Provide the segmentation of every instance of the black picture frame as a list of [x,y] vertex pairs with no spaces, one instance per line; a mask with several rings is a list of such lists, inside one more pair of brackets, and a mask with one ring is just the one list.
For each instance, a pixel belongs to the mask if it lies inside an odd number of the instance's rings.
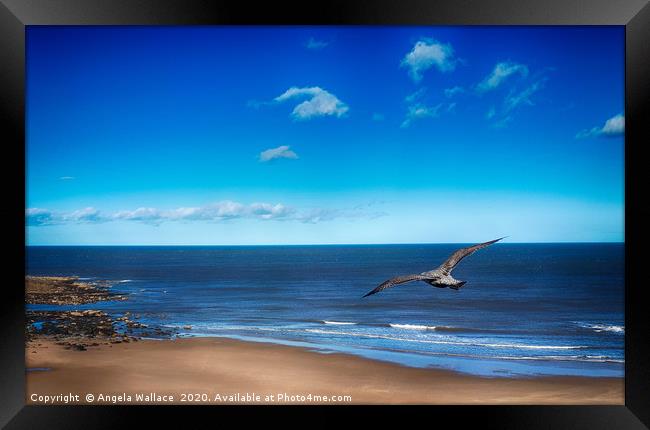
[[[195,415],[216,413],[247,421],[251,416],[247,409],[218,407],[114,407],[92,406],[66,407],[25,406],[24,315],[25,233],[25,182],[19,178],[25,175],[25,27],[31,25],[234,25],[240,24],[387,25],[624,25],[626,30],[625,171],[626,216],[625,399],[625,406],[560,406],[454,407],[436,406],[409,408],[428,420],[452,419],[455,426],[471,421],[483,428],[572,429],[641,429],[650,426],[650,353],[648,338],[650,326],[644,291],[648,286],[644,275],[643,244],[649,240],[646,216],[650,214],[641,191],[642,185],[650,182],[642,155],[648,139],[650,84],[650,6],[647,0],[446,0],[442,1],[412,0],[334,0],[313,2],[209,0],[0,0],[0,35],[2,58],[0,62],[1,114],[4,152],[9,158],[1,171],[11,203],[2,213],[5,229],[11,233],[7,250],[0,329],[2,333],[2,361],[0,385],[0,425],[10,428],[107,428],[131,422],[134,414],[154,415],[165,420],[184,416],[182,423],[199,424]],[[292,407],[291,416],[306,415],[308,420],[326,419],[341,408]],[[365,407],[364,416],[400,421],[405,417],[403,408]],[[255,414],[272,419],[289,407],[254,407]],[[346,412],[357,408],[348,405]]]

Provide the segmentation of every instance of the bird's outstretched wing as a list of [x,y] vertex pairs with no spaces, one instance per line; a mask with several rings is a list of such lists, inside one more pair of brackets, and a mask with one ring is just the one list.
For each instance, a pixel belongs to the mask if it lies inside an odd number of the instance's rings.
[[384,282],[378,286],[373,290],[362,296],[365,297],[375,294],[393,286],[417,280],[423,280],[431,278],[420,274],[410,274],[412,275],[407,275],[395,277]]
[[455,267],[462,259],[478,250],[486,247],[499,241],[503,239],[504,237],[497,239],[457,250],[444,262],[439,266],[437,270],[441,271],[444,275],[449,275]]

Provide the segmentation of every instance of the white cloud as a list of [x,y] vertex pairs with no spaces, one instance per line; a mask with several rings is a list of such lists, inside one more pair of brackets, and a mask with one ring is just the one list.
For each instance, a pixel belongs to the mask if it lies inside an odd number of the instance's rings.
[[453,86],[455,87],[444,89],[444,93],[447,98],[451,98],[464,93],[465,89],[463,87],[457,86]]
[[293,119],[302,120],[309,119],[320,116],[331,116],[342,117],[348,112],[349,107],[334,95],[319,87],[305,87],[301,88],[296,87],[292,87],[273,100],[280,103],[295,98],[310,98],[294,107],[292,113]]
[[168,210],[163,210],[155,208],[148,208],[142,207],[132,211],[124,211],[116,212],[112,218],[116,220],[138,221],[147,223],[158,224],[165,221],[223,221],[232,219],[243,218],[273,219],[287,215],[288,211],[282,204],[256,203],[246,205],[234,201],[226,200],[199,207],[184,207]]
[[624,114],[620,113],[609,119],[605,123],[602,127],[594,127],[591,129],[587,129],[583,130],[576,135],[576,138],[582,138],[602,136],[606,137],[610,137],[623,136],[625,131],[625,119]]
[[131,211],[121,211],[117,212],[113,215],[113,219],[118,220],[123,220],[140,221],[147,222],[154,221],[158,220],[163,217],[163,212],[155,208],[140,207],[135,210]]
[[31,226],[54,225],[68,223],[97,223],[107,221],[108,219],[96,209],[91,207],[88,207],[83,209],[62,213],[39,208],[30,208],[26,210],[26,224]]
[[290,146],[284,145],[276,148],[267,149],[259,154],[259,158],[260,162],[266,162],[270,161],[274,159],[284,158],[291,159],[297,159],[298,157],[294,151],[290,150]]
[[477,86],[477,91],[482,92],[488,91],[498,87],[509,77],[515,74],[518,74],[525,78],[528,74],[528,70],[527,66],[521,64],[510,62],[502,62],[497,64],[491,73],[482,81]]
[[320,50],[328,46],[330,44],[327,42],[315,39],[312,36],[305,44],[305,48],[312,50]]
[[76,178],[72,176],[61,176],[63,177],[59,177],[59,180],[67,181],[69,180],[73,180]]
[[431,39],[423,38],[416,43],[413,48],[403,59],[400,66],[409,68],[409,75],[414,81],[419,82],[422,78],[422,73],[434,66],[441,72],[449,72],[455,69],[457,61],[454,57],[454,51],[450,44],[443,44]]
[[285,206],[281,204],[257,203],[251,204],[249,209],[251,214],[255,217],[266,220],[269,219],[287,218],[294,214],[295,210],[291,208]]
[[56,213],[47,209],[31,208],[26,210],[26,225],[31,226],[43,226],[63,224],[97,223],[114,221],[131,222],[139,222],[156,226],[166,222],[191,222],[195,221],[212,222],[219,222],[238,219],[253,219],[263,221],[273,220],[280,221],[292,221],[306,223],[313,223],[333,220],[337,218],[375,218],[386,213],[370,212],[362,208],[342,209],[316,208],[299,210],[279,203],[256,202],[251,204],[244,204],[234,201],[226,200],[198,207],[182,207],[168,210],[149,207],[141,207],[134,210],[117,211],[111,214],[102,214],[94,208],[87,208],[76,211]]
[[100,222],[104,220],[102,216],[98,210],[92,207],[88,207],[83,209],[74,211],[64,216],[64,220],[70,220],[76,222],[85,222],[89,223]]
[[609,119],[608,119],[602,129],[602,134],[608,136],[614,136],[623,135],[625,130],[625,118],[623,114],[619,114]]
[[41,225],[45,225],[56,224],[56,218],[54,214],[50,211],[46,209],[38,208],[30,208],[26,210],[25,216],[27,225],[36,226]]

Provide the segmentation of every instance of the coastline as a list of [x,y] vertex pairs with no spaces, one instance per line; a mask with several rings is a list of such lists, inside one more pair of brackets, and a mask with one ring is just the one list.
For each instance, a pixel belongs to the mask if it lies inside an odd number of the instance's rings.
[[[79,399],[68,404],[334,404],[538,404],[573,405],[624,404],[624,378],[575,377],[485,378],[446,370],[413,368],[340,353],[324,354],[297,347],[213,337],[154,340],[145,339],[134,343],[102,344],[83,352],[67,349],[51,340],[43,338],[27,346],[26,355],[26,373],[26,404],[46,404],[44,397],[78,393]],[[89,393],[97,397],[100,393],[108,398],[90,403],[83,397]],[[324,401],[322,396],[351,396],[338,401]],[[182,400],[183,395],[197,396],[198,400]],[[64,398],[59,399],[47,404],[66,404]],[[285,400],[277,400],[278,393],[287,396]],[[145,400],[136,400],[136,395],[145,395]]]
[[[81,311],[27,311],[26,378],[26,401],[27,405],[62,404],[428,404],[528,404],[578,405],[624,404],[624,379],[616,377],[557,376],[521,377],[484,377],[438,368],[418,368],[342,353],[321,353],[308,347],[284,345],[268,342],[254,342],[222,337],[176,337],[173,332],[138,322],[139,316],[125,312],[120,316],[110,315],[99,310],[88,309]],[[106,281],[91,283],[81,282],[75,277],[27,277],[26,282],[27,304],[91,304],[99,301],[127,299],[109,290],[112,284]]]

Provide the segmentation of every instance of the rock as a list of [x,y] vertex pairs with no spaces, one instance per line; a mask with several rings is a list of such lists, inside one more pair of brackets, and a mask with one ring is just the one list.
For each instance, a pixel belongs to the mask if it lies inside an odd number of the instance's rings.
[[71,305],[91,303],[108,300],[126,300],[127,296],[120,296],[109,292],[103,285],[79,282],[77,278],[71,277],[41,277],[27,276],[25,279],[25,302],[29,304],[57,304],[62,305],[66,304]]

